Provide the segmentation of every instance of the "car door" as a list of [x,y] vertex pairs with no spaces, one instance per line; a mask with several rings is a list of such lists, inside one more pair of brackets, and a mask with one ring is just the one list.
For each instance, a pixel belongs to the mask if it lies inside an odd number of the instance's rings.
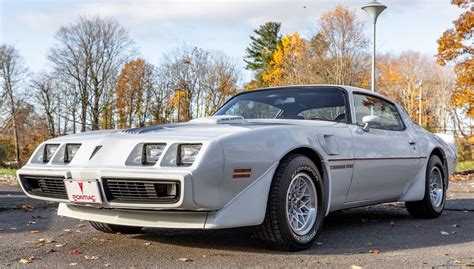
[[[419,165],[420,160],[418,152],[416,148],[415,142],[406,128],[395,105],[387,100],[370,95],[359,93],[353,93],[353,100],[355,120],[356,124],[350,125],[353,141],[354,170],[350,188],[346,198],[346,203],[351,202],[386,200],[395,199],[399,197],[403,194],[406,183],[412,180]],[[364,131],[363,127],[362,118],[367,115],[374,115],[379,117],[381,121],[379,126],[372,127],[369,131]]]

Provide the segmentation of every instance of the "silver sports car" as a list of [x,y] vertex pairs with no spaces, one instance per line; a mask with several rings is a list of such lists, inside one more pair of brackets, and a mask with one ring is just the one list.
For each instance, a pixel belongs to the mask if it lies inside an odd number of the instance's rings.
[[454,140],[447,135],[436,135],[426,131],[413,122],[402,108],[383,96],[363,89],[345,86],[307,85],[264,89],[240,93],[229,100],[212,116],[183,123],[122,130],[95,131],[51,139],[41,144],[17,175],[23,189],[30,197],[59,203],[58,215],[89,221],[95,229],[105,232],[139,233],[143,227],[194,229],[215,229],[256,225],[256,234],[274,248],[293,251],[308,248],[315,242],[325,217],[332,211],[387,202],[404,201],[410,215],[419,218],[435,218],[441,215],[444,207],[449,175],[455,167],[457,155]]

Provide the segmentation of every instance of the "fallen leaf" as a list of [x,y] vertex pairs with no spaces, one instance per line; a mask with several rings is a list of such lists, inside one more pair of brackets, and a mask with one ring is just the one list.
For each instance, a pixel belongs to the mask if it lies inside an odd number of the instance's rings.
[[449,233],[445,231],[441,231],[440,234],[443,235],[449,235]]
[[59,248],[59,247],[63,247],[68,243],[64,243],[62,244],[56,244],[55,246]]
[[30,261],[32,261],[36,259],[36,257],[35,256],[31,256],[27,259]]
[[395,221],[393,220],[391,220],[389,226],[390,229],[394,228],[395,224]]
[[376,254],[382,253],[381,252],[381,251],[377,249],[372,249],[374,250],[369,250],[369,253]]
[[56,242],[55,240],[49,239],[40,238],[39,240],[38,238],[38,246],[43,246],[47,244],[50,244]]
[[77,255],[82,253],[78,250],[72,250],[68,252],[70,253],[69,254],[73,255]]
[[27,264],[32,262],[26,259],[20,259],[20,261],[18,261],[22,264]]
[[33,230],[29,232],[32,234],[36,234],[41,232],[37,230]]
[[361,266],[353,265],[349,268],[352,269],[362,269],[362,267]]
[[87,256],[87,255],[83,257],[87,260],[95,260],[99,259],[99,256]]
[[182,262],[192,262],[193,260],[189,258],[184,257],[177,259]]
[[150,242],[148,242],[143,244],[146,246],[149,246],[153,243]]
[[32,211],[33,207],[31,205],[27,204],[23,204],[22,207],[22,209],[26,212]]

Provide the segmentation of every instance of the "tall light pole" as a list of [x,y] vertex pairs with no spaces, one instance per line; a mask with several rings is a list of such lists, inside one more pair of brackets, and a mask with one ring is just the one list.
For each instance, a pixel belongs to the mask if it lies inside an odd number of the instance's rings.
[[376,73],[376,24],[378,16],[386,9],[386,6],[374,0],[374,1],[363,6],[362,9],[367,12],[370,16],[372,20],[373,26],[373,41],[372,62],[371,87],[371,91],[375,92],[376,82],[376,77],[375,79]]
[[421,79],[419,83],[418,82],[419,92],[419,117],[418,122],[419,126],[422,126],[422,106],[423,90],[423,82]]

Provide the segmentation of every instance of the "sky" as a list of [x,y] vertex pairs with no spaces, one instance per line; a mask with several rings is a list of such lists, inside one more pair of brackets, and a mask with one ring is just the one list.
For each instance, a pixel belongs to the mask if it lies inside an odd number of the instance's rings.
[[[77,0],[0,0],[0,43],[14,45],[19,51],[31,71],[39,71],[50,68],[47,59],[48,50],[54,43],[54,34],[62,26],[71,23],[79,16],[93,16],[98,15],[114,18],[127,29],[141,56],[153,64],[159,64],[162,55],[176,47],[185,44],[213,50],[220,50],[232,57],[243,66],[243,57],[253,30],[267,21],[278,21],[282,23],[282,34],[298,31],[302,35],[308,37],[317,30],[317,21],[323,12],[332,11],[336,5],[342,5],[354,10],[360,20],[366,22],[367,34],[371,38],[371,27],[368,15],[359,8],[370,0],[274,0],[246,1],[211,0],[191,1],[176,0],[172,1],[148,0],[103,0],[99,1]],[[379,0],[388,7],[381,15],[377,23],[377,53],[398,53],[408,50],[416,51],[429,55],[435,55],[437,48],[436,41],[446,29],[452,27],[452,21],[458,17],[462,10],[450,4],[450,0]]]

